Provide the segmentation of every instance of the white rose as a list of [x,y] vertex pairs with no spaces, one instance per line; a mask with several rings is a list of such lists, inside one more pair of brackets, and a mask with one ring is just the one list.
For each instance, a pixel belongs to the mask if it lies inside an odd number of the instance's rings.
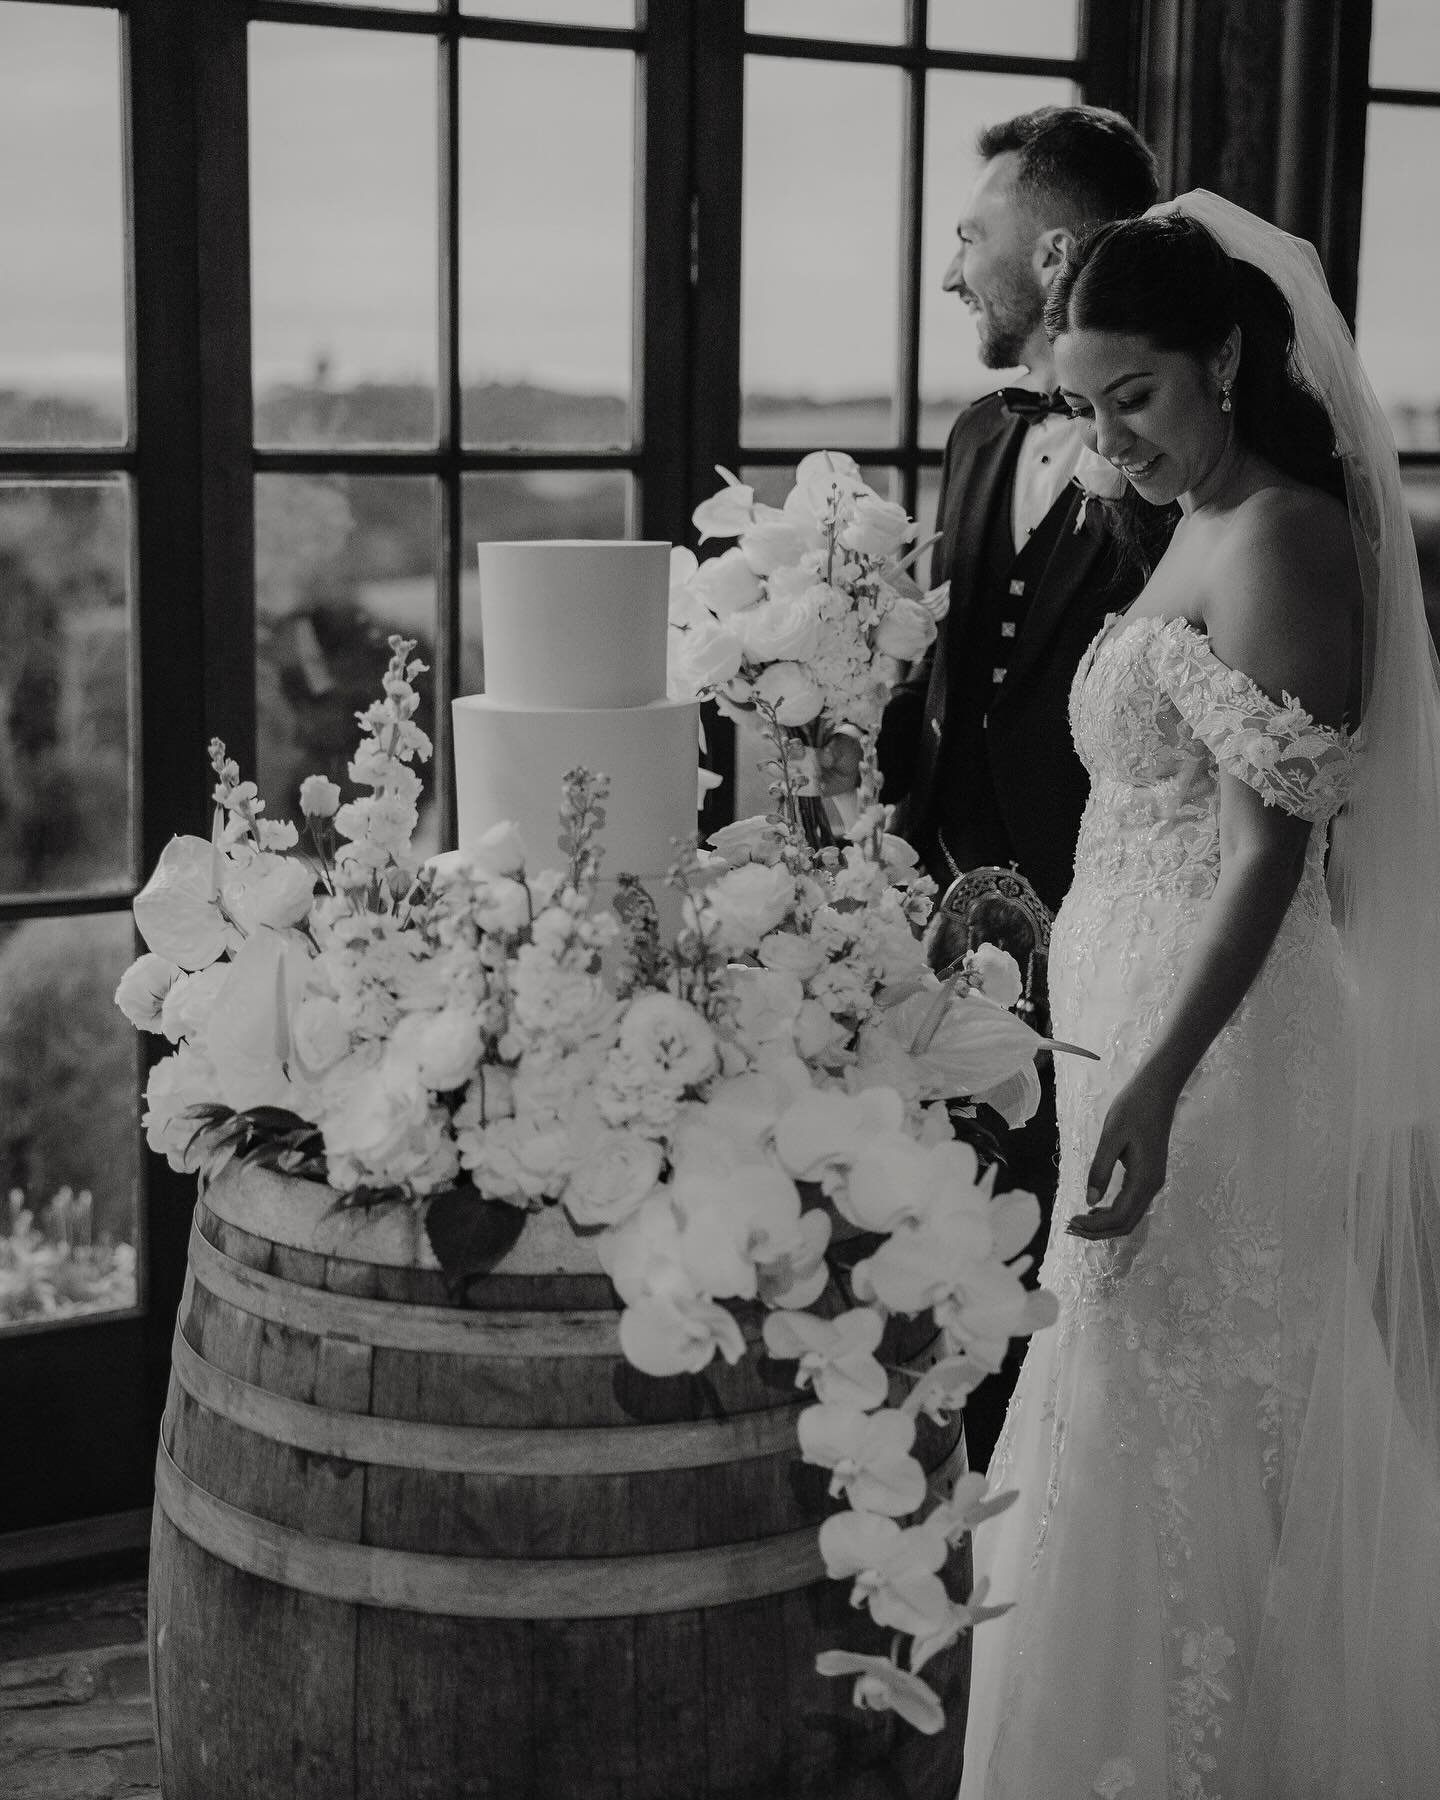
[[301,782],[299,793],[299,802],[303,815],[307,818],[331,818],[337,812],[341,801],[341,790],[337,784],[323,776],[311,775]]
[[328,1159],[351,1158],[366,1171],[379,1171],[425,1123],[429,1108],[428,1096],[418,1081],[406,1080],[405,1073],[388,1064],[363,1068],[356,1074],[342,1064],[328,1080],[321,1125]]
[[794,905],[795,881],[790,871],[781,864],[770,866],[752,863],[730,871],[713,883],[705,895],[705,902],[718,921],[726,940],[736,948],[751,948],[781,924]]
[[229,963],[217,963],[202,971],[181,977],[167,993],[161,1015],[161,1029],[172,1042],[197,1038],[204,1029],[217,999],[229,976]]
[[717,853],[734,867],[749,861],[772,863],[778,859],[786,843],[785,833],[765,815],[757,815],[720,827],[708,840]]
[[875,632],[874,643],[877,651],[903,662],[914,661],[924,654],[936,637],[937,629],[932,615],[925,607],[903,595],[897,595],[890,610],[880,622]]
[[586,1142],[579,1162],[564,1192],[565,1207],[579,1226],[615,1226],[629,1218],[657,1185],[664,1157],[657,1143],[628,1130],[604,1130]]
[[264,927],[280,930],[297,924],[306,918],[313,902],[315,878],[310,866],[297,859],[260,853],[224,881],[224,897],[227,910],[248,934]]
[[767,667],[753,684],[754,694],[774,708],[779,724],[791,726],[801,726],[812,722],[824,708],[824,693],[800,664],[792,662],[776,662]]
[[739,672],[743,656],[743,642],[734,630],[707,615],[702,621],[683,630],[671,628],[668,640],[668,655],[671,687],[683,690],[677,697],[686,697],[726,683]]
[[162,1030],[162,1008],[167,995],[176,983],[184,978],[179,966],[165,957],[147,951],[125,971],[114,993],[114,1002],[135,1028],[156,1033]]
[[914,535],[916,530],[902,506],[871,493],[863,493],[854,498],[849,522],[841,532],[839,541],[843,546],[860,554],[883,559],[892,556],[901,545]]
[[1013,1008],[1023,993],[1023,982],[1017,962],[1010,954],[990,943],[981,943],[970,956],[968,973],[987,998],[1008,1009]]
[[198,1104],[219,1102],[220,1096],[214,1070],[201,1053],[187,1045],[153,1065],[146,1086],[146,1109],[142,1120],[150,1150],[165,1155],[171,1167],[180,1172],[195,1172],[206,1160],[203,1146],[196,1140],[197,1122],[188,1109]]
[[740,637],[747,657],[753,662],[804,661],[814,654],[819,637],[820,621],[817,607],[806,595],[789,598],[770,599],[735,617],[733,627]]
[[690,585],[716,618],[725,619],[735,612],[755,604],[761,597],[760,583],[744,554],[737,546],[701,564]]

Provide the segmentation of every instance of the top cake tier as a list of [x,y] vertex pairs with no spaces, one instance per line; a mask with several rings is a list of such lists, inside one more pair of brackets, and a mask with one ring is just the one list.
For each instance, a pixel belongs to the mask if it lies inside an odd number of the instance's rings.
[[651,541],[554,540],[480,543],[478,553],[485,691],[490,700],[508,706],[575,708],[624,708],[645,706],[665,698],[670,544]]

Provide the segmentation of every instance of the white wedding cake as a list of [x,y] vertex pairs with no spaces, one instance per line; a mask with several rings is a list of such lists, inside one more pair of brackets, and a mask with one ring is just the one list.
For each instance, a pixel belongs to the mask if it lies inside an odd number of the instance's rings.
[[480,544],[479,577],[485,692],[454,700],[453,719],[459,847],[462,852],[496,823],[515,821],[525,842],[531,870],[564,866],[558,843],[563,776],[576,766],[609,776],[611,784],[603,833],[602,896],[609,898],[620,873],[639,876],[670,923],[676,914],[664,886],[665,872],[676,859],[675,840],[695,832],[698,788],[699,705],[666,698],[669,543],[619,541],[536,541]]

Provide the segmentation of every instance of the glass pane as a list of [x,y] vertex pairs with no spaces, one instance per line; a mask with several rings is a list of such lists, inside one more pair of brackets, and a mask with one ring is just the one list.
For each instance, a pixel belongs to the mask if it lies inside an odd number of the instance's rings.
[[1373,0],[1370,80],[1377,86],[1440,88],[1440,25],[1433,0]]
[[1433,249],[1426,231],[1417,230],[1413,204],[1415,172],[1440,164],[1440,110],[1372,105],[1369,110],[1358,290],[1357,338],[1373,386],[1389,413],[1400,448],[1440,448],[1437,410],[1440,406],[1440,341],[1434,329]]
[[268,443],[374,444],[434,441],[438,331],[437,48],[432,38],[345,29],[256,24],[250,39],[250,143],[253,350],[258,439]]
[[905,9],[903,0],[747,0],[746,24],[748,31],[880,43],[898,43],[905,39]]
[[1008,0],[1007,5],[997,6],[993,0],[930,0],[928,15],[928,42],[932,48],[1068,59],[1076,54],[1078,8],[1075,0]]
[[[258,773],[254,774],[271,817],[298,819],[298,784],[311,773],[323,774],[353,794],[345,769],[359,738],[354,714],[378,697],[392,632],[414,639],[431,672],[421,679],[419,723],[433,736],[434,698],[436,483],[426,478],[261,475],[256,482]],[[427,853],[439,847],[432,771],[428,765],[420,771],[427,787],[415,843]]]
[[[437,5],[443,5],[444,0],[378,0],[378,3],[392,10],[403,10],[425,12],[435,12]],[[342,8],[359,4],[370,5],[376,3],[376,0],[319,0],[319,3]]]
[[0,1327],[135,1305],[138,1227],[138,1034],[112,1001],[115,988],[137,951],[128,911],[110,914],[33,920],[0,928]]
[[0,240],[6,247],[4,279],[0,283],[0,444],[115,444],[126,438],[127,399],[123,167],[118,14],[65,5],[0,5],[0,163],[9,175],[0,181]]
[[1062,80],[935,71],[929,75],[927,92],[921,314],[920,404],[920,443],[942,446],[958,411],[975,398],[1002,384],[1006,372],[985,368],[980,362],[974,319],[955,296],[942,290],[941,282],[956,250],[956,223],[979,168],[974,145],[981,128],[1048,104],[1071,104],[1079,97],[1073,84]]
[[0,483],[0,844],[0,893],[22,894],[69,889],[89,891],[127,885],[133,877],[129,669],[130,647],[128,495],[122,480],[53,483]]
[[462,493],[462,693],[484,689],[476,545],[482,541],[580,538],[623,539],[634,535],[635,483],[629,472],[601,470],[474,474],[464,477]]
[[884,424],[875,435],[888,442],[897,357],[899,304],[900,158],[903,77],[894,69],[754,56],[747,59],[742,249],[741,434],[744,443],[824,446],[836,429],[828,405],[841,399]]
[[[541,22],[597,27],[633,28],[636,23],[635,0],[462,0],[461,12],[487,16]],[[563,113],[556,112],[555,117],[565,117]]]
[[1440,649],[1440,469],[1411,469],[1404,472],[1406,494],[1414,529],[1426,610],[1432,637]]
[[[558,444],[584,449],[628,444],[633,305],[634,53],[473,41],[461,46],[461,113],[462,354],[465,442],[489,447]],[[535,130],[536,116],[565,122],[563,129]]]

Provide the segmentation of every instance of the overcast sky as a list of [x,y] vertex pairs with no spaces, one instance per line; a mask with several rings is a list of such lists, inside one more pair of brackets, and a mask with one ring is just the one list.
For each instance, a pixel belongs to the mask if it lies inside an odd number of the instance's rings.
[[[252,213],[255,357],[259,382],[306,377],[323,356],[340,384],[368,377],[434,379],[436,297],[435,49],[429,42],[335,29],[252,26]],[[463,354],[467,377],[527,378],[590,389],[621,389],[629,382],[632,70],[629,54],[471,42],[463,66]],[[901,91],[895,71],[753,58],[747,84],[743,368],[747,389],[834,395],[891,388],[896,334]],[[0,0],[0,236],[9,248],[0,293],[0,385],[81,389],[114,384],[123,346],[117,37],[113,14]],[[1387,400],[1440,401],[1440,336],[1432,326],[1440,252],[1417,206],[1416,173],[1440,167],[1440,110],[1371,109],[1360,336],[1376,386]],[[1056,82],[942,74],[931,77],[925,201],[923,389],[935,397],[974,389],[973,331],[938,285],[971,169],[970,147],[979,124],[1067,94]],[[1070,0],[930,0],[937,42],[1063,55],[1071,52]],[[1440,86],[1440,9],[1435,0],[1376,0],[1375,81]],[[882,38],[897,29],[902,0],[751,0],[755,28],[799,29],[822,17],[837,31]],[[626,0],[519,0],[484,10],[619,23]]]

